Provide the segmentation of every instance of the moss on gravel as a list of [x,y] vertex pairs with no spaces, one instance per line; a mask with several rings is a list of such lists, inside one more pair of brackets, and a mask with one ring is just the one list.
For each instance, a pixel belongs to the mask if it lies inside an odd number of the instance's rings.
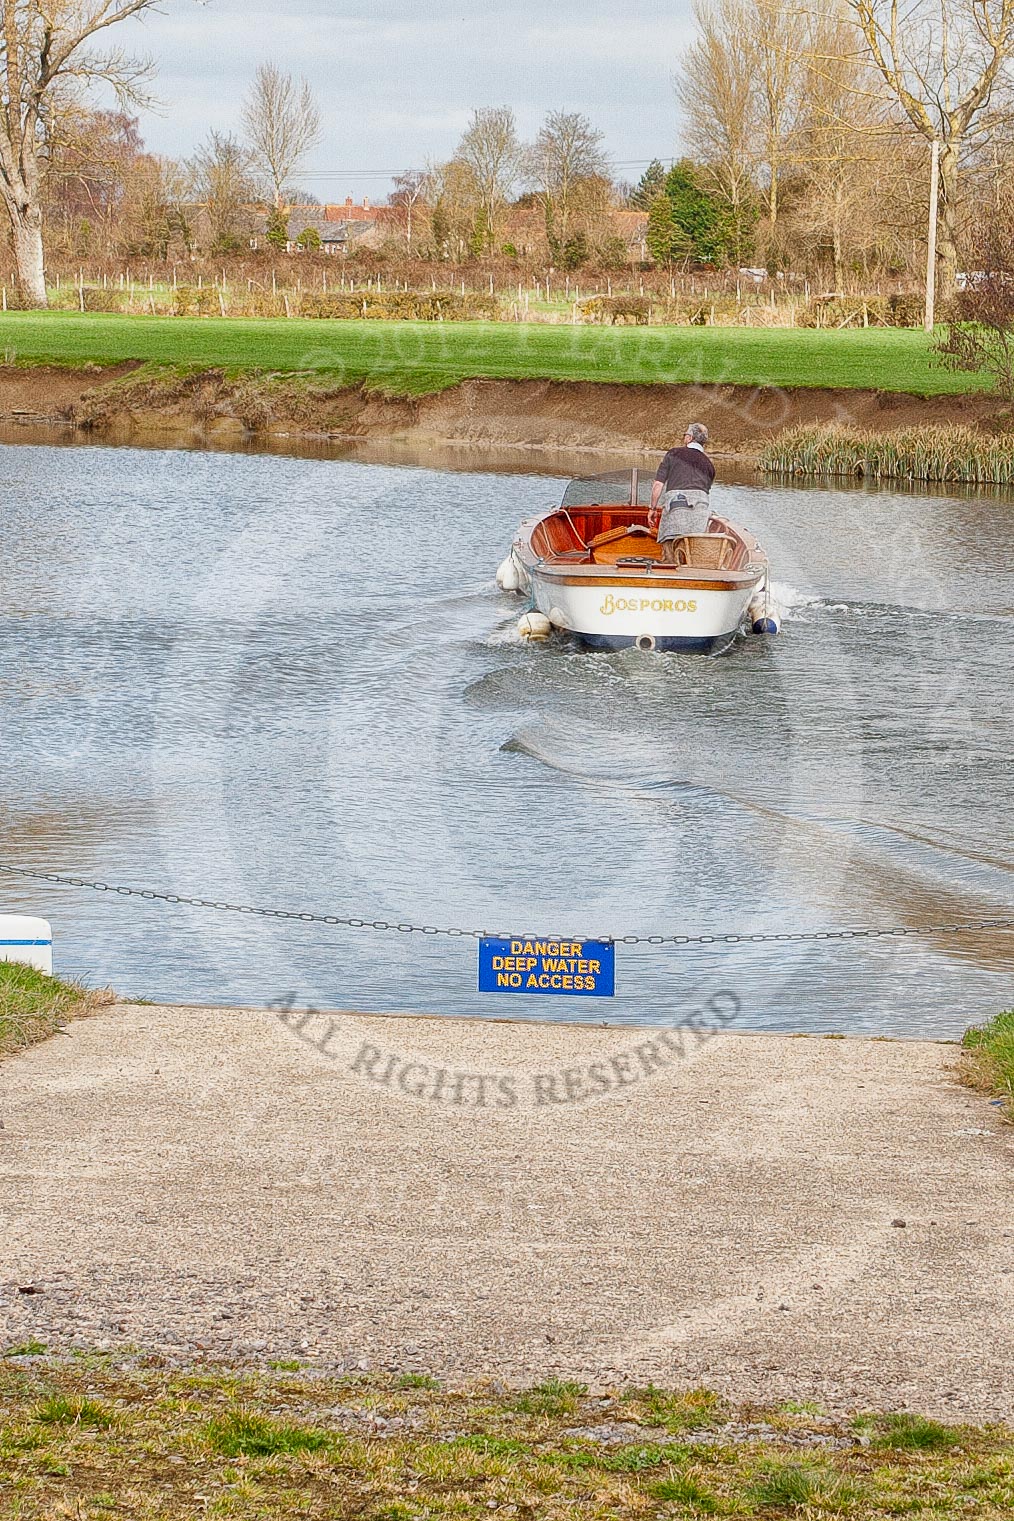
[[795,1403],[774,1410],[731,1408],[710,1391],[632,1390],[591,1395],[579,1385],[551,1382],[523,1392],[486,1385],[445,1391],[434,1378],[386,1376],[324,1377],[307,1368],[293,1374],[207,1369],[187,1374],[143,1356],[125,1364],[121,1355],[58,1361],[37,1357],[0,1360],[0,1488],[6,1513],[30,1521],[66,1516],[92,1521],[113,1515],[173,1521],[204,1515],[275,1521],[287,1517],[376,1520],[503,1515],[595,1521],[628,1517],[771,1516],[884,1518],[918,1513],[939,1521],[972,1515],[985,1521],[1009,1516],[1014,1505],[1014,1431],[997,1426],[946,1425],[909,1416],[870,1415],[845,1423]]

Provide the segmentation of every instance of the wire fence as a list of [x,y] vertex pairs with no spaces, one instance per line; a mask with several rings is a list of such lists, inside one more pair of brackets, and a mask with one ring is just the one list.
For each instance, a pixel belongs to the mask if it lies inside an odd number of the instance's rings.
[[[515,931],[427,925],[356,916],[327,914],[230,902],[114,884],[0,863],[0,874],[47,884],[111,894],[118,897],[229,914],[382,933],[389,932],[471,940],[523,938]],[[1014,916],[945,922],[931,925],[849,927],[802,931],[699,934],[601,935],[584,938],[601,944],[667,946],[690,949],[718,946],[852,941],[886,938],[925,937],[1014,929]],[[574,935],[548,937],[542,932],[537,939],[556,938],[575,939]]]

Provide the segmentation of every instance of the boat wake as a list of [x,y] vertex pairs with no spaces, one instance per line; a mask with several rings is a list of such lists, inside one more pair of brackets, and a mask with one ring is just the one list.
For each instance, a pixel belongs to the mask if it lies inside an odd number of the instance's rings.
[[930,621],[934,623],[962,623],[966,622],[1009,623],[1014,615],[1014,609],[976,610],[965,608],[958,610],[948,607],[932,607],[896,602],[857,599],[843,601],[804,592],[788,584],[772,582],[772,596],[784,613],[787,622],[811,623],[814,614],[827,613]]
[[815,594],[808,593],[787,583],[772,581],[771,586],[771,594],[788,615],[789,614],[811,607],[823,605],[824,599]]
[[[682,770],[678,756],[669,751],[666,757],[668,775],[657,767],[657,753],[650,745],[627,742],[618,747],[613,735],[608,750],[594,744],[590,727],[585,744],[585,725],[562,732],[559,725],[549,722],[522,728],[500,747],[503,753],[522,754],[616,804],[624,802],[635,812],[650,808],[677,830],[680,823],[736,836],[747,826],[756,844],[800,868],[816,859],[836,860],[848,885],[848,903],[863,903],[865,922],[919,926],[966,918],[990,917],[1010,909],[1013,862],[1000,855],[969,850],[954,838],[936,837],[856,815],[820,816],[751,794],[742,787],[742,772],[734,765],[713,770],[708,782],[693,780],[694,755],[685,756],[687,775],[673,775],[673,761]],[[994,966],[1014,964],[1009,945],[974,937],[943,946],[949,956]],[[854,912],[837,912],[831,903],[828,908],[836,923],[854,922]]]

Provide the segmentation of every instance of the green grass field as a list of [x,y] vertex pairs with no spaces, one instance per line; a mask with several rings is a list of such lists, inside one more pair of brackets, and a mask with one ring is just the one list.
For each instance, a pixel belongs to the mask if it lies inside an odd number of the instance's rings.
[[889,329],[842,330],[703,328],[614,328],[484,323],[455,324],[204,318],[148,318],[93,314],[14,312],[0,317],[0,353],[7,364],[108,365],[132,361],[189,368],[220,368],[230,371],[312,372],[402,395],[432,394],[472,378],[789,387],[868,388],[921,395],[959,394],[989,388],[983,379],[942,369],[923,332]]

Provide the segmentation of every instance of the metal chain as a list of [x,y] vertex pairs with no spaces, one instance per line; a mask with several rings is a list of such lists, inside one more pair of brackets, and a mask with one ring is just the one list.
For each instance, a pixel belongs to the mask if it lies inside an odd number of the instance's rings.
[[[520,938],[513,932],[430,926],[267,908],[122,886],[0,864],[0,873],[47,883],[111,893],[123,897],[236,914],[345,928],[480,940]],[[597,941],[604,944],[700,947],[719,945],[842,941],[888,937],[928,936],[990,930],[1014,930],[1014,918],[993,918],[914,927],[858,928],[801,932],[696,935],[600,936]]]

